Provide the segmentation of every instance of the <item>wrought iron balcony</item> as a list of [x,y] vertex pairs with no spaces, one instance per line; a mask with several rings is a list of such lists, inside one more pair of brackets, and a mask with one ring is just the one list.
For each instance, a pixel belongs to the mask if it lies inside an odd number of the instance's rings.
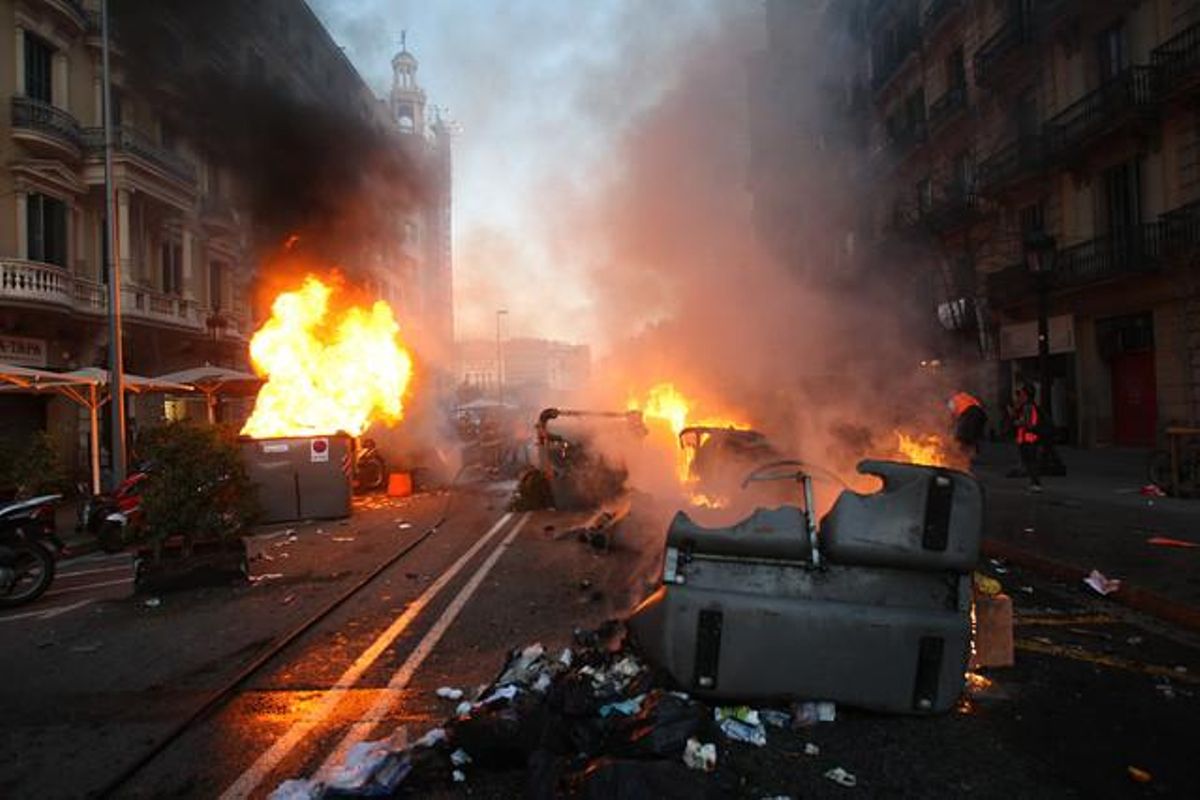
[[24,129],[48,137],[77,151],[81,149],[83,141],[81,129],[78,122],[71,114],[48,103],[24,96],[14,95],[11,101],[13,129]]
[[1043,170],[1045,163],[1045,146],[1041,136],[1027,135],[1021,136],[997,149],[979,164],[977,171],[977,185],[979,193],[984,194],[997,191],[1012,183]]
[[873,64],[871,85],[874,91],[878,91],[887,85],[912,54],[919,48],[920,42],[919,27],[914,23],[901,23],[896,32],[896,39],[888,44],[881,53],[878,48],[875,54],[879,59]]
[[1158,80],[1154,68],[1134,65],[1070,105],[1047,121],[1044,129],[1048,151],[1058,156],[1130,121],[1153,112],[1158,102]]
[[1050,284],[1056,288],[1075,287],[1126,275],[1149,273],[1161,268],[1166,225],[1160,221],[1133,225],[1116,229],[1109,234],[1061,249],[1056,256]]
[[927,34],[932,31],[943,22],[948,19],[951,13],[961,9],[966,4],[961,0],[933,0],[926,9],[922,21],[922,26]]
[[[197,170],[194,164],[178,154],[156,143],[139,131],[129,126],[122,126],[113,130],[113,140],[114,151],[119,155],[126,155],[134,157],[186,183],[195,183],[197,175]],[[88,128],[84,133],[89,155],[103,157],[104,145],[103,128]]]
[[1170,95],[1187,88],[1193,88],[1200,84],[1200,23],[1186,29],[1157,47],[1151,53],[1151,64],[1158,70],[1163,94]]
[[1200,201],[1196,201],[1163,214],[1159,218],[1163,226],[1162,237],[1162,254],[1165,259],[1191,260],[1200,250]]
[[973,188],[957,183],[952,183],[943,187],[942,192],[923,213],[923,220],[928,228],[935,233],[949,233],[963,228],[979,218],[980,208],[978,197]]
[[960,84],[951,87],[930,105],[928,113],[927,124],[929,129],[933,131],[966,109],[967,93],[965,84]]
[[1025,45],[1032,40],[1032,28],[1030,20],[1021,14],[1015,14],[1008,17],[997,31],[983,43],[974,56],[974,67],[976,83],[981,86],[988,86],[995,81],[1005,62]]
[[923,119],[910,120],[902,127],[889,132],[888,146],[894,156],[902,158],[915,148],[927,140],[927,122]]

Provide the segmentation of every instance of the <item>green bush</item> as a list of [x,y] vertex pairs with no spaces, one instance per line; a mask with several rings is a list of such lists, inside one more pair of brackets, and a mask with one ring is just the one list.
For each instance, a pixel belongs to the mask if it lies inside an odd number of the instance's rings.
[[26,437],[10,439],[0,444],[0,490],[13,493],[16,498],[26,498],[61,491],[66,483],[66,472],[53,437],[47,431],[38,431]]
[[249,481],[233,429],[185,422],[173,422],[143,432],[139,445],[141,455],[153,465],[143,498],[146,536],[157,541],[180,534],[188,541],[239,536],[256,512],[255,486]]

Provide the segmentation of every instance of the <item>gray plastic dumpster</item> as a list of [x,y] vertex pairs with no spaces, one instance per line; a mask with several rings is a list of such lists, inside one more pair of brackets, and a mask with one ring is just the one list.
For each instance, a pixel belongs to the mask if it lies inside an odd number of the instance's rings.
[[242,452],[250,479],[258,488],[258,499],[262,522],[280,522],[304,519],[323,519],[347,517],[351,512],[352,489],[350,477],[354,443],[348,434],[325,436],[241,440]]
[[647,658],[690,692],[717,699],[764,698],[830,700],[867,709],[903,713],[929,713],[951,709],[961,694],[970,647],[971,571],[978,557],[982,522],[982,495],[975,479],[956,471],[887,462],[863,462],[858,469],[884,478],[884,489],[868,496],[845,491],[818,529],[819,563],[813,558],[803,508],[761,509],[731,528],[704,529],[680,511],[669,528],[661,584],[635,611],[628,625]]

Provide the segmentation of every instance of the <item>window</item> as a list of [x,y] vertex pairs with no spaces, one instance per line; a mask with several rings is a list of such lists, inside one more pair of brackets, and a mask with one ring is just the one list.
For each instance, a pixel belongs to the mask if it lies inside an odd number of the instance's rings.
[[966,83],[966,76],[963,49],[960,45],[951,52],[947,58],[945,63],[947,86],[950,90],[965,87]]
[[952,191],[961,196],[970,192],[973,182],[973,167],[969,151],[963,150],[954,156],[951,166],[951,183]]
[[1136,159],[1106,169],[1103,174],[1104,202],[1104,219],[1109,233],[1119,237],[1128,234],[1141,220],[1140,193],[1140,170]]
[[52,84],[52,65],[54,50],[52,46],[38,37],[26,32],[24,36],[25,83],[24,91],[27,97],[49,104],[53,101]]
[[181,294],[183,289],[182,280],[182,246],[178,241],[162,241],[160,248],[161,286],[163,293],[177,295]]
[[917,204],[919,212],[925,214],[929,212],[932,206],[932,185],[930,179],[926,178],[919,181],[916,185]]
[[1045,232],[1043,203],[1039,202],[1022,207],[1019,212],[1019,222],[1023,240],[1028,238],[1032,235]]
[[222,297],[223,275],[225,270],[225,266],[223,262],[213,260],[209,266],[209,305],[212,310],[219,311],[222,309]]
[[1121,21],[1104,30],[1098,37],[1098,62],[1100,83],[1105,82],[1121,73],[1128,65],[1125,23]]
[[27,259],[62,266],[67,267],[67,249],[66,206],[61,200],[40,194],[30,194],[27,198]]

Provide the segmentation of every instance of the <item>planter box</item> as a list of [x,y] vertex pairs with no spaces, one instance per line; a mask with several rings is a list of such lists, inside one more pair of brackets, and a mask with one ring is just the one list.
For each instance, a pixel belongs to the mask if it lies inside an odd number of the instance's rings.
[[140,593],[155,593],[209,586],[224,586],[246,582],[249,572],[245,540],[239,538],[218,539],[194,541],[189,547],[183,537],[171,537],[162,543],[157,552],[154,545],[143,546],[135,553],[135,590]]

